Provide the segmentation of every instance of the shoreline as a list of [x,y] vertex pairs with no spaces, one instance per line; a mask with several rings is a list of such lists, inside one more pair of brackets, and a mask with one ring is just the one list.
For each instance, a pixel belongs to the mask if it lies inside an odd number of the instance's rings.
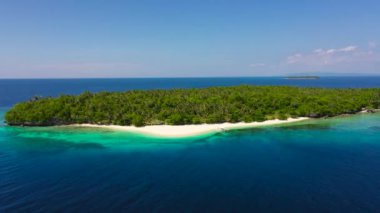
[[108,125],[84,124],[77,124],[69,125],[67,126],[76,127],[102,128],[109,129],[119,131],[124,131],[159,137],[173,138],[177,138],[194,136],[206,134],[216,132],[214,133],[221,132],[236,129],[244,129],[256,127],[268,126],[282,124],[297,122],[306,120],[311,119],[306,117],[301,117],[297,118],[289,118],[286,120],[268,120],[261,122],[255,122],[247,123],[243,122],[235,123],[208,124],[202,124],[180,125],[155,125],[140,127],[130,126]]

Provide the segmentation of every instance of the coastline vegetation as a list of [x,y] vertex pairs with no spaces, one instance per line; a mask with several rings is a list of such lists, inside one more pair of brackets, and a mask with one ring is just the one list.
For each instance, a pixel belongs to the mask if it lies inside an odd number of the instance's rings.
[[342,89],[308,88],[281,86],[258,86],[243,85],[230,87],[216,87],[196,89],[149,90],[149,91],[138,90],[122,92],[103,92],[95,93],[85,92],[80,95],[62,95],[56,98],[49,97],[43,98],[34,98],[28,101],[17,104],[5,114],[5,118],[8,125],[33,126],[44,126],[78,124],[110,124],[127,126],[132,125],[137,126],[166,124],[173,125],[232,122],[249,122],[276,119],[285,120],[290,117],[330,117],[345,114],[354,114],[364,109],[376,109],[380,107],[380,89]]

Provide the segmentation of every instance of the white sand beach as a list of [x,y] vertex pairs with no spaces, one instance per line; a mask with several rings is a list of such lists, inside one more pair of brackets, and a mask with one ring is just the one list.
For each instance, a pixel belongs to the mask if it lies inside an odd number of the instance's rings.
[[309,118],[303,117],[299,118],[290,118],[287,120],[269,120],[262,122],[256,122],[246,123],[242,122],[238,123],[232,123],[210,124],[181,125],[156,125],[140,127],[129,126],[107,125],[84,124],[80,124],[72,125],[70,126],[90,127],[99,128],[104,128],[121,131],[126,131],[138,133],[155,136],[175,138],[176,137],[185,137],[199,135],[214,132],[219,132],[234,129],[240,129],[258,127],[262,126],[275,125],[295,122],[302,121]]

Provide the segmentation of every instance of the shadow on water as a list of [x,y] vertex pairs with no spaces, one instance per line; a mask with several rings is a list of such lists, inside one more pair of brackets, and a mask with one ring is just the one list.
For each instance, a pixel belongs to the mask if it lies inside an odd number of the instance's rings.
[[380,131],[380,126],[372,126],[367,129],[369,129],[375,131]]
[[83,149],[105,149],[107,148],[103,145],[97,143],[89,142],[87,143],[82,143],[76,144],[72,143],[75,145],[71,146],[74,148]]
[[107,148],[107,147],[99,143],[94,142],[87,140],[72,141],[69,132],[63,132],[57,131],[53,129],[43,128],[32,128],[28,129],[21,127],[9,127],[5,126],[7,127],[2,127],[4,131],[3,133],[7,138],[12,139],[11,145],[17,150],[22,152],[39,153],[55,153],[64,152],[70,149],[77,149],[98,150],[102,150]]
[[301,125],[293,125],[283,126],[273,127],[273,129],[290,130],[329,130],[334,128],[329,124],[303,124]]
[[303,130],[307,131],[311,130],[312,131],[333,130],[335,129],[332,124],[326,123],[300,123],[296,124],[287,124],[276,126],[266,126],[250,128],[229,130],[224,132],[220,132],[213,135],[218,136],[222,136],[249,135],[260,135],[265,133],[269,131],[269,132],[278,131],[294,131]]
[[252,128],[236,129],[226,130],[228,131],[216,133],[215,136],[233,136],[247,134],[258,134],[266,131],[266,129],[261,127],[256,127],[258,128]]
[[53,139],[37,138],[15,138],[12,145],[16,150],[20,152],[31,153],[39,153],[52,154],[65,152],[69,150],[103,150],[107,148],[101,144],[95,143],[90,142],[78,143],[62,140]]

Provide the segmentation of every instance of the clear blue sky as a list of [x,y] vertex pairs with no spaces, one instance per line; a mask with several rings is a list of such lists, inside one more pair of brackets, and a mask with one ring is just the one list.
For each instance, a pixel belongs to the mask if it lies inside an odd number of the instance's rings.
[[283,0],[242,1],[236,0],[137,0],[133,1],[101,0],[1,0],[0,8],[0,78],[42,78],[79,77],[171,77],[216,76],[263,76],[313,72],[342,74],[347,73],[370,74],[380,75],[380,0]]

